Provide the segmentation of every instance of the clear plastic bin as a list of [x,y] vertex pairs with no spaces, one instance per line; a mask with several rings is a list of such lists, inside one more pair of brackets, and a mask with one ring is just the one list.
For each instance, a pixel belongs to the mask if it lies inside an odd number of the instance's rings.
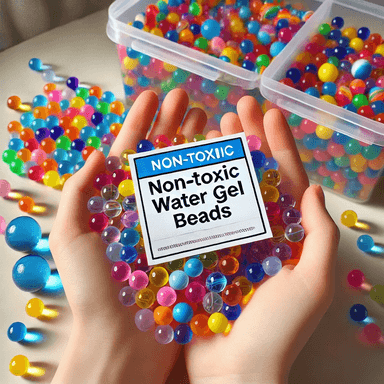
[[[219,123],[222,115],[227,112],[236,112],[237,101],[245,94],[252,95],[261,100],[259,89],[260,75],[190,48],[127,25],[127,23],[133,21],[136,15],[145,11],[148,4],[153,4],[154,0],[117,0],[109,7],[109,18],[107,28],[107,34],[110,39],[117,44],[118,53],[127,103],[131,104],[143,90],[150,89],[155,90],[161,101],[170,90],[179,87],[185,89],[189,94],[191,102],[190,106],[203,108],[207,113],[208,121],[206,130],[219,129]],[[305,0],[303,10],[315,10],[321,4],[322,0]],[[144,54],[144,56],[133,60],[127,59],[127,47]]]
[[[302,160],[311,180],[318,183],[343,196],[361,202],[368,200],[384,169],[384,124],[362,116],[297,90],[279,82],[284,77],[287,70],[298,54],[303,51],[309,37],[317,33],[319,25],[325,22],[329,22],[336,16],[342,16],[345,22],[344,27],[353,26],[359,28],[365,26],[369,28],[372,33],[379,33],[384,37],[384,7],[363,1],[351,0],[326,0],[291,41],[286,48],[283,54],[278,56],[263,73],[260,89],[263,96],[270,102],[286,111],[286,115],[295,135]],[[315,149],[309,150],[303,144],[305,132],[300,131],[302,124],[329,127],[334,131],[343,134],[341,142],[350,139],[358,140],[361,146],[360,152],[356,154],[343,153],[340,142],[340,134],[334,133],[324,151],[320,153],[321,148],[315,153]],[[339,170],[335,168],[332,162],[340,165]]]

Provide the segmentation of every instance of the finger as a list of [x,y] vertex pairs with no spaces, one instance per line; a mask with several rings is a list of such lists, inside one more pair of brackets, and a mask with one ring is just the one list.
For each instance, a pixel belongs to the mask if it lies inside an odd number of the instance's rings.
[[265,157],[271,157],[271,152],[267,142],[264,130],[263,123],[263,114],[261,109],[256,99],[250,96],[245,96],[240,99],[237,105],[237,109],[241,124],[243,128],[244,132],[246,136],[254,135],[260,138],[262,143],[260,150],[267,156]]
[[82,169],[68,179],[64,186],[58,209],[56,221],[66,223],[71,227],[73,224],[80,225],[82,230],[89,231],[88,224],[88,220],[84,220],[90,215],[87,208],[87,202],[94,194],[93,182],[97,174],[102,173],[105,169],[105,156],[99,151],[94,151],[89,157]]
[[171,140],[175,135],[177,130],[181,124],[185,113],[188,107],[189,101],[188,94],[184,90],[180,89],[175,89],[168,93],[164,100],[148,138],[151,142],[157,135],[165,135]]
[[206,139],[211,139],[215,138],[222,137],[222,133],[220,131],[214,130],[209,131],[206,135]]
[[264,124],[265,134],[273,157],[278,163],[282,181],[280,188],[281,193],[289,193],[295,198],[298,206],[300,206],[301,199],[309,184],[308,178],[305,171],[298,153],[295,142],[290,129],[282,113],[276,109],[272,109],[267,111],[264,117]]
[[136,150],[137,144],[140,140],[145,139],[147,133],[155,115],[158,107],[158,99],[156,95],[153,91],[144,91],[139,96],[131,108],[115,141],[112,146],[109,156],[119,156],[126,149],[132,149]]
[[221,119],[220,124],[221,131],[223,135],[229,135],[243,132],[243,129],[239,118],[238,115],[232,112],[227,112],[229,113],[224,114]]
[[187,114],[184,120],[180,133],[189,141],[193,140],[194,135],[198,134],[202,132],[207,122],[207,117],[205,112],[200,108],[192,108]]
[[309,279],[322,278],[328,276],[335,268],[337,251],[339,240],[339,230],[325,208],[325,201],[323,192],[321,186],[317,185],[313,185],[305,191],[301,204],[302,218],[302,222],[306,235],[302,255],[300,260],[295,269],[306,275]]

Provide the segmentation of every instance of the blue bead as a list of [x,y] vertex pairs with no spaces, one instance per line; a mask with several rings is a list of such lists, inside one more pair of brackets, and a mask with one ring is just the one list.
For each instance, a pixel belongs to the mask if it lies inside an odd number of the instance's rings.
[[276,57],[278,55],[282,52],[286,45],[285,43],[279,41],[275,41],[277,42],[272,43],[270,49],[270,54],[272,57]]
[[196,35],[200,34],[200,26],[197,24],[191,24],[190,26],[190,30],[193,34],[193,35],[197,36]]
[[247,25],[248,32],[252,34],[257,35],[261,27],[259,22],[255,21],[249,21]]
[[21,149],[24,148],[24,143],[21,139],[17,138],[14,138],[10,139],[8,144],[8,148],[14,150],[16,152],[17,152]]
[[129,86],[125,84],[124,85],[124,89],[125,95],[129,96],[135,93],[135,92],[134,88]]
[[307,134],[303,139],[303,144],[307,149],[312,150],[317,148],[318,144],[318,136],[317,138],[316,134]]
[[333,54],[340,60],[344,59],[347,53],[346,52],[346,48],[340,46],[333,48]]
[[342,35],[340,30],[338,29],[334,29],[333,31],[332,29],[328,35],[328,39],[330,40],[334,40],[338,41],[340,39]]
[[336,28],[341,29],[344,25],[344,19],[341,17],[338,16],[336,17],[332,20],[331,25]]
[[23,252],[27,252],[31,251],[35,248],[42,236],[41,228],[37,222],[33,218],[26,216],[21,216],[16,218],[9,223],[6,229],[5,236],[5,240],[9,247],[15,250]]
[[352,112],[357,113],[357,109],[355,105],[352,103],[345,105],[343,108],[347,110]]
[[200,276],[203,271],[203,265],[201,261],[199,259],[195,258],[191,258],[185,263],[184,268],[184,272],[190,277],[195,277]]
[[31,123],[34,121],[34,117],[32,112],[24,112],[20,117],[20,122],[23,127],[30,127]]
[[186,324],[180,324],[175,328],[174,333],[174,338],[175,342],[179,344],[184,345],[188,343],[192,340],[193,334],[193,333],[190,327]]
[[314,159],[309,163],[304,163],[304,169],[305,167],[306,171],[311,172],[315,171],[321,166],[321,162],[318,161]]
[[346,50],[347,51],[347,55],[353,54],[356,53],[354,49],[351,47],[347,47]]
[[384,102],[380,100],[372,103],[370,105],[372,109],[375,114],[376,115],[384,112]]
[[364,252],[368,252],[371,251],[374,246],[374,242],[372,237],[368,235],[361,235],[357,240],[357,246],[359,249],[360,250]]
[[134,246],[139,242],[140,238],[140,234],[136,230],[127,228],[122,231],[120,241],[123,245]]
[[259,168],[263,167],[264,163],[265,163],[266,157],[264,153],[260,151],[256,150],[250,152],[253,164],[253,165],[255,168]]
[[137,153],[139,153],[153,150],[154,149],[154,145],[148,140],[140,140],[138,144],[136,149]]
[[46,124],[44,119],[36,119],[35,120],[34,119],[30,125],[31,128],[34,132],[41,128],[44,128]]
[[361,304],[354,304],[350,309],[350,316],[353,321],[360,322],[367,318],[368,316],[368,312],[365,306]]
[[332,171],[337,171],[341,168],[336,164],[335,164],[334,160],[330,160],[325,163],[326,167],[328,170],[334,172]]
[[320,94],[316,87],[309,87],[311,88],[307,88],[305,92],[307,94],[315,97],[318,98],[320,97]]
[[241,51],[245,54],[246,54],[253,51],[254,47],[254,45],[252,41],[247,39],[245,39],[241,41],[240,46]]
[[246,20],[250,18],[252,14],[250,8],[246,6],[242,6],[239,11],[239,17],[244,20]]
[[242,68],[246,69],[250,71],[253,71],[255,68],[255,66],[253,62],[249,60],[244,60],[242,64]]
[[129,58],[135,59],[139,57],[140,54],[141,53],[129,47],[126,48],[126,53]]
[[84,149],[85,145],[85,142],[83,140],[79,139],[75,139],[71,144],[71,148],[72,150],[76,150],[80,152]]
[[317,148],[321,150],[326,150],[328,146],[329,142],[329,140],[322,139],[318,139],[317,142]]
[[380,170],[374,170],[368,167],[365,171],[366,172],[364,172],[366,176],[370,178],[374,178],[378,177],[379,173],[380,175]]
[[40,256],[34,255],[29,255],[21,258],[16,262],[13,268],[12,273],[12,277],[15,284],[19,289],[28,292],[36,292],[44,288],[49,278],[51,271],[48,263],[45,259]]
[[176,304],[173,309],[173,316],[174,320],[180,323],[187,323],[192,319],[193,315],[193,311],[192,307],[188,304],[184,302],[179,302],[181,303]]
[[240,305],[237,304],[236,306],[230,306],[226,304],[224,304],[221,311],[226,317],[229,321],[235,321],[239,317],[241,313],[241,309]]
[[351,180],[357,178],[358,174],[351,169],[350,167],[347,167],[342,170],[343,176],[349,180]]
[[334,56],[334,50],[331,48],[325,48],[323,51],[323,52],[328,58]]
[[47,106],[48,102],[48,99],[43,95],[36,95],[33,100],[33,102],[32,104],[34,109],[36,107]]
[[272,157],[268,157],[270,158],[266,158],[265,162],[263,167],[265,171],[270,169],[274,169],[277,170],[279,166],[277,161]]
[[348,61],[347,60],[343,60],[339,62],[339,68],[344,71],[349,72],[350,72],[351,68],[352,68],[352,64]]
[[261,281],[264,277],[265,273],[260,263],[252,263],[246,266],[246,275],[247,279],[253,283],[256,283]]
[[220,35],[220,25],[216,20],[212,19],[207,19],[209,20],[204,21],[201,27],[201,32],[202,36],[209,40],[210,40]]
[[56,141],[58,138],[64,134],[64,129],[60,126],[55,126],[50,129],[50,136],[52,139]]
[[174,42],[177,42],[179,38],[179,35],[176,30],[172,30],[167,32],[165,32],[167,33],[163,36],[167,39]]
[[144,24],[140,21],[137,20],[133,22],[132,25],[135,28],[142,29],[144,28]]
[[36,140],[40,143],[41,143],[41,141],[49,137],[50,137],[50,130],[48,128],[44,127],[37,130],[36,129],[35,136]]
[[213,272],[207,277],[206,282],[206,286],[208,290],[218,293],[223,291],[227,284],[227,279],[222,273],[218,272]]
[[104,123],[110,125],[114,123],[120,123],[120,116],[114,113],[109,113],[104,116],[103,124]]
[[73,166],[74,166],[80,161],[82,161],[82,156],[81,152],[80,152],[76,150],[69,150],[67,154],[68,160],[72,165]]
[[146,77],[142,76],[143,77],[138,77],[137,82],[139,86],[143,87],[147,87],[150,83],[150,79]]
[[215,82],[212,81],[207,79],[205,79],[201,82],[200,89],[201,91],[206,94],[210,94],[214,93],[216,89],[216,85]]
[[368,60],[364,59],[360,59],[356,61],[355,61],[352,66],[351,73],[356,79],[360,79],[364,80],[368,78],[370,75],[372,70],[372,66]]
[[57,148],[53,153],[53,157],[56,162],[58,163],[60,162],[68,159],[68,155],[67,151],[61,148]]
[[99,102],[98,98],[96,96],[92,95],[90,96],[85,99],[85,103],[88,105],[92,106],[93,108],[97,108],[96,107]]
[[357,178],[348,181],[346,187],[347,188],[353,191],[360,191],[363,187],[363,185],[359,182]]
[[357,37],[358,37],[364,41],[365,40],[370,36],[370,29],[366,27],[361,27],[357,32]]
[[16,342],[20,342],[24,340],[24,339],[27,334],[27,329],[26,327],[23,323],[19,322],[13,322],[8,329],[7,334],[8,337],[10,341]]
[[96,136],[100,138],[102,138],[105,134],[109,133],[109,126],[107,124],[101,123],[96,126]]
[[59,118],[56,116],[52,115],[50,116],[49,116],[45,119],[46,125],[48,128],[52,128],[52,127],[60,125],[59,124]]
[[99,112],[95,112],[92,116],[91,119],[92,123],[96,126],[103,122],[103,118],[104,118],[103,114]]
[[74,168],[74,173],[75,173],[81,169],[85,164],[85,162],[83,161],[81,161],[77,163]]
[[58,172],[60,176],[62,176],[67,173],[72,174],[74,170],[74,165],[70,162],[67,160],[61,161],[63,162],[58,163]]
[[130,246],[123,246],[120,251],[120,258],[123,262],[124,261],[129,264],[134,262],[136,259],[138,254],[136,249],[134,247]]
[[[69,100],[68,100],[64,99],[66,100],[61,100],[59,104],[62,111],[65,111],[68,107],[69,109],[70,104]],[[98,103],[96,103],[95,108],[97,104]]]
[[116,100],[116,98],[115,96],[112,92],[108,91],[107,91],[102,94],[101,99],[103,102],[110,103]]
[[268,32],[264,31],[259,31],[257,35],[257,37],[259,41],[262,45],[267,45],[271,43],[272,38],[270,34]]
[[299,69],[295,68],[290,68],[286,73],[286,77],[292,80],[294,82],[292,83],[296,83],[300,80],[301,76],[301,71]]
[[281,29],[283,28],[287,28],[289,27],[289,23],[288,19],[279,19],[277,23],[275,28],[277,32]]
[[151,60],[150,56],[143,54],[142,53],[139,57],[139,61],[142,66],[146,66],[150,64],[150,60]]
[[314,64],[311,63],[309,64],[305,67],[305,72],[314,73],[316,73],[317,75],[318,69]]
[[42,71],[44,68],[44,66],[41,60],[37,58],[31,58],[28,64],[30,68],[31,69],[35,71]]
[[219,59],[221,60],[229,63],[230,61],[229,57],[225,56],[220,56]]
[[80,132],[80,139],[82,139],[85,143],[87,139],[92,136],[96,136],[96,132],[95,129],[89,126],[86,126],[82,128]]
[[348,48],[348,47],[350,43],[350,39],[348,37],[342,36],[338,41],[339,46],[346,48]]
[[169,286],[176,290],[181,290],[186,288],[189,282],[189,278],[187,274],[183,271],[179,270],[176,270],[171,273],[169,277]]
[[69,77],[66,82],[67,86],[71,89],[75,91],[78,87],[79,86],[79,82],[78,78],[74,77]]

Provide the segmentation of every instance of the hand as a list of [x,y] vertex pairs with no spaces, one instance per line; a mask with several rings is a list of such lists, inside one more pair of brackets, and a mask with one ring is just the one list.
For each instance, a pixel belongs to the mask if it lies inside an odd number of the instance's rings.
[[[87,201],[94,195],[93,182],[96,175],[105,169],[105,159],[101,152],[95,150],[87,161],[84,167],[67,181],[64,187],[56,219],[49,238],[51,251],[62,280],[70,308],[74,317],[72,332],[63,358],[56,373],[53,383],[113,383],[128,382],[144,384],[164,382],[178,355],[179,349],[177,344],[159,345],[155,340],[152,332],[140,332],[134,324],[134,315],[137,310],[136,306],[127,308],[118,301],[118,293],[125,284],[114,281],[111,277],[111,264],[105,255],[106,247],[101,240],[100,234],[90,231],[88,224],[90,215],[87,209]],[[141,94],[131,109],[118,136],[111,149],[110,156],[119,156],[122,151],[128,148],[135,149],[138,141],[145,138],[153,120],[158,107],[158,97],[150,90]],[[158,134],[166,134],[171,140],[182,122],[189,103],[187,94],[181,90],[176,90],[169,93],[165,99],[149,136],[150,141]],[[180,132],[191,140],[194,133],[201,132],[206,124],[206,115],[201,109],[193,108],[186,115]]]
[[[264,117],[255,99],[246,95],[237,105],[238,115],[231,113],[224,115],[221,121],[221,132],[225,135],[244,131],[246,135],[255,135],[261,138],[263,142],[262,150],[267,157],[272,156],[277,160],[282,179],[280,190],[292,194],[301,208],[303,225],[306,235],[301,259],[296,267],[287,265],[276,275],[260,285],[234,325],[228,336],[218,335],[206,339],[198,338],[188,345],[185,352],[187,369],[191,383],[219,384],[254,383],[286,383],[291,365],[313,332],[332,301],[334,293],[334,280],[336,255],[339,239],[338,229],[325,209],[324,196],[321,187],[315,185],[310,187],[287,122],[281,112],[276,109],[268,111]],[[212,132],[207,137],[220,136],[220,132]]]

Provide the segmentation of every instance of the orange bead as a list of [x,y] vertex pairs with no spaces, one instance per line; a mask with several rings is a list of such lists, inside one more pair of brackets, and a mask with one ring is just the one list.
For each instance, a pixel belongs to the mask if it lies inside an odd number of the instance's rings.
[[33,109],[33,114],[36,119],[41,119],[45,120],[48,116],[48,111],[47,107],[37,107]]
[[33,209],[35,205],[34,201],[31,197],[27,196],[23,196],[19,201],[18,204],[21,211],[28,213],[32,212]]
[[99,100],[102,95],[102,90],[101,88],[97,86],[94,86],[89,89],[89,95],[92,96],[96,96]]
[[82,156],[84,161],[86,161],[92,152],[96,150],[94,147],[89,146],[85,147],[82,151]]
[[58,166],[57,162],[53,159],[46,159],[41,166],[43,168],[44,172],[47,172],[52,170],[57,172]]
[[157,324],[162,325],[167,325],[171,323],[173,319],[172,310],[168,307],[162,306],[158,306],[154,311],[154,319]]
[[113,101],[110,105],[110,112],[119,115],[119,116],[123,114],[125,110],[125,108],[122,102],[118,101]]
[[26,104],[22,104],[21,99],[17,96],[12,96],[8,98],[7,103],[7,104],[10,109],[24,111],[29,111],[31,110],[31,106]]
[[377,158],[372,160],[369,160],[368,163],[369,168],[373,169],[374,170],[379,170],[384,167],[384,149],[383,149]]
[[73,141],[79,137],[79,129],[73,126],[69,126],[69,127],[65,129],[65,135],[72,141]]
[[208,326],[208,321],[209,317],[207,315],[203,314],[197,314],[191,319],[190,324],[190,326],[193,333],[199,336],[204,336],[209,334],[210,330]]
[[122,125],[123,124],[118,123],[114,123],[110,125],[110,131],[116,138],[119,133],[121,129]]
[[59,120],[59,124],[64,130],[70,127],[71,125],[72,119],[68,116],[64,116]]
[[9,133],[11,133],[15,132],[19,133],[21,132],[23,128],[21,124],[17,121],[12,121],[8,124],[7,129]]
[[17,157],[23,161],[24,162],[26,162],[30,160],[31,158],[31,151],[29,149],[23,148],[17,152]]
[[231,256],[226,256],[222,258],[221,258],[219,262],[219,268],[221,272],[225,275],[232,275],[236,273],[238,271],[239,267],[239,262],[235,257]]
[[40,144],[41,148],[48,154],[53,152],[56,148],[56,144],[54,140],[50,138],[45,138],[47,139],[43,139]]
[[184,144],[188,142],[184,135],[180,134],[176,134],[172,141],[172,143],[173,145],[177,145]]
[[34,131],[32,129],[28,128],[24,128],[20,133],[20,139],[24,141],[25,142],[31,139],[34,139],[35,137]]
[[48,114],[51,115],[57,115],[61,113],[61,108],[59,104],[59,103],[51,101],[47,105]]
[[242,292],[240,288],[235,284],[230,284],[232,285],[227,285],[222,294],[223,301],[230,306],[234,306],[240,303],[240,302],[242,298]]
[[292,258],[295,259],[300,259],[303,250],[303,246],[302,243],[298,242],[291,242],[293,243],[289,243],[289,245],[292,251]]
[[56,90],[56,84],[52,83],[49,83],[45,84],[43,88],[43,91],[47,96],[51,91]]

